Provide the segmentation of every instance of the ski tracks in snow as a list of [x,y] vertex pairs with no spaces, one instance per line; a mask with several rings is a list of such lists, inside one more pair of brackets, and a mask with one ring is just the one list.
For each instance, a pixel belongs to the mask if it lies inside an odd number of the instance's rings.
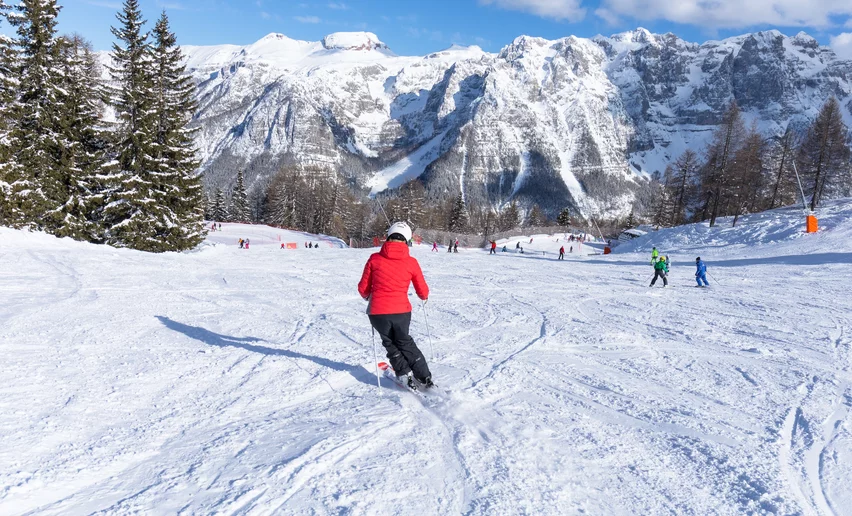
[[[788,412],[782,428],[779,457],[782,470],[801,507],[806,513],[824,515],[843,514],[852,498],[852,487],[848,476],[852,471],[852,465],[841,463],[852,456],[852,440],[850,436],[852,401],[852,385],[849,374],[852,368],[848,329],[834,318],[834,328],[828,337],[834,352],[834,363],[839,369],[836,378],[813,376],[797,388],[802,397]],[[839,469],[839,475],[827,475],[827,469]],[[841,453],[835,448],[841,440]]]

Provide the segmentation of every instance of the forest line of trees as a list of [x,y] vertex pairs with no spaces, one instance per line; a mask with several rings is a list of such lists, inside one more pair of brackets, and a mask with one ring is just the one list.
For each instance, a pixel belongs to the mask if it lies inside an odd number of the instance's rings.
[[[553,224],[536,204],[525,218],[519,204],[513,201],[499,212],[491,207],[469,207],[461,193],[443,202],[429,203],[424,185],[416,178],[395,190],[371,199],[356,195],[334,168],[311,165],[307,166],[290,165],[282,168],[274,175],[267,188],[253,199],[247,192],[243,171],[238,172],[236,183],[228,196],[220,188],[212,191],[206,202],[206,217],[210,220],[228,222],[261,223],[313,233],[332,235],[361,244],[370,245],[374,236],[382,236],[388,227],[388,221],[407,221],[411,227],[438,230],[461,234],[477,234],[485,236],[523,226],[541,227]],[[560,217],[566,227],[575,221],[566,210]]]
[[184,72],[183,58],[164,11],[150,33],[144,31],[145,23],[137,0],[126,0],[117,16],[108,80],[104,80],[92,45],[78,35],[58,36],[57,19],[61,9],[56,0],[23,0],[13,7],[0,0],[0,18],[15,28],[16,38],[0,37],[0,205],[0,224],[34,229],[86,241],[156,252],[191,249],[203,240],[203,196],[190,122],[195,110],[195,87]]
[[[789,127],[779,139],[766,139],[753,124],[747,128],[736,102],[731,103],[703,156],[691,150],[687,150],[655,178],[656,197],[651,213],[643,217],[660,226],[674,226],[690,222],[708,221],[712,228],[721,217],[732,217],[733,226],[745,214],[801,203],[803,193],[809,210],[816,210],[824,199],[852,196],[852,156],[850,132],[843,121],[841,107],[836,98],[831,98],[824,105],[816,118],[802,135]],[[795,172],[801,177],[801,189]]]

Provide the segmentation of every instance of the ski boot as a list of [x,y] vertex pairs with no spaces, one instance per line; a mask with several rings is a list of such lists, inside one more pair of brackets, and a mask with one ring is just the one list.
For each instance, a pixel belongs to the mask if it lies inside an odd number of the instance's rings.
[[406,374],[398,377],[398,378],[402,384],[407,385],[408,388],[414,391],[418,390],[417,386],[414,380],[413,374],[410,372]]

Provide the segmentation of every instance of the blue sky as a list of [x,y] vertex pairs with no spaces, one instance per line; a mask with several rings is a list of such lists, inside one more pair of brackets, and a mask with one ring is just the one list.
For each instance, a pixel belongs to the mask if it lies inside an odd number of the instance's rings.
[[[598,34],[608,35],[642,26],[654,32],[674,32],[686,40],[700,42],[768,28],[776,28],[791,35],[803,30],[852,59],[852,0],[649,0],[427,0],[415,2],[386,0],[141,0],[143,12],[152,23],[163,9],[167,11],[181,44],[205,45],[226,43],[249,44],[272,32],[280,32],[297,39],[318,40],[331,32],[363,30],[374,32],[399,55],[420,55],[445,48],[454,43],[466,45],[475,44],[489,51],[497,51],[522,33],[551,39],[572,35],[588,37]],[[113,39],[108,28],[115,23],[115,12],[120,8],[121,0],[59,0],[63,7],[59,22],[61,32],[78,32],[92,41],[98,50],[108,49]]]

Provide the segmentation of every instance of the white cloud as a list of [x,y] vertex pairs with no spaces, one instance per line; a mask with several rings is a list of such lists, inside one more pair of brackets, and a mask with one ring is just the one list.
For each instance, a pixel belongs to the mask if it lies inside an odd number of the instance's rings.
[[321,19],[316,16],[295,16],[294,19],[300,23],[309,24],[316,24],[321,23]]
[[595,13],[602,19],[610,23],[620,17],[626,17],[645,21],[663,20],[715,29],[726,28],[743,28],[756,25],[769,25],[799,27],[828,27],[832,25],[831,16],[852,15],[852,1],[848,0],[679,0],[602,0],[601,7]]
[[271,17],[272,17],[270,13],[263,11],[259,13],[263,19],[271,19]]
[[332,2],[327,5],[328,9],[339,10],[348,10],[349,8],[350,7],[346,4],[341,2],[340,3]]
[[495,5],[503,9],[527,12],[541,17],[574,22],[580,21],[585,17],[586,9],[582,8],[580,4],[580,0],[479,0],[481,4],[490,5]]
[[852,17],[851,17],[846,21],[845,26],[847,28],[852,28]]
[[843,33],[830,37],[830,45],[837,55],[842,59],[847,59],[852,60],[852,33]]

